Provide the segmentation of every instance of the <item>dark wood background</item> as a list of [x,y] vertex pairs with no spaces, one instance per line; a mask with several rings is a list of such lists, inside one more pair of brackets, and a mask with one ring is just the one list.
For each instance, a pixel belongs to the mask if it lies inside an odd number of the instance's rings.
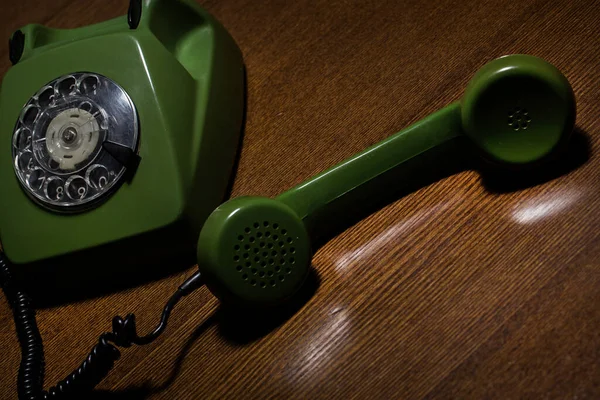
[[[102,399],[295,398],[600,399],[600,160],[597,155],[600,144],[600,2],[581,0],[382,1],[314,0],[206,0],[202,4],[228,28],[244,54],[248,75],[247,125],[233,195],[253,194],[273,196],[457,99],[476,69],[495,57],[515,52],[540,56],[556,65],[572,82],[578,102],[578,135],[563,166],[559,164],[550,175],[519,190],[499,189],[473,170],[458,172],[400,198],[338,235],[317,252],[313,265],[320,282],[313,296],[284,322],[248,340],[239,340],[239,331],[261,331],[260,320],[231,325],[208,290],[201,289],[183,301],[175,311],[167,333],[152,346],[128,349],[95,395]],[[56,383],[81,362],[101,332],[109,329],[112,315],[136,312],[141,330],[152,328],[165,301],[191,270],[105,296],[38,310],[38,321],[45,344],[47,364],[46,386]],[[22,0],[1,2],[0,39],[30,21],[63,28],[86,25],[127,13],[127,0]],[[11,313],[3,296],[0,302],[0,398],[16,398],[15,386],[19,355]],[[0,46],[0,75],[8,69],[7,45]]]

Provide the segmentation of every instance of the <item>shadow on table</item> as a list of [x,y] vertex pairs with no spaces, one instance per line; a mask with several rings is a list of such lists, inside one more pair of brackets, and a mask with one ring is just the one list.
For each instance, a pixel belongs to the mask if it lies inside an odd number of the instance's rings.
[[[480,174],[482,184],[486,190],[492,193],[506,193],[520,190],[549,182],[574,170],[586,163],[591,155],[591,146],[589,136],[581,129],[575,128],[568,144],[563,152],[556,155],[553,159],[545,161],[542,165],[516,169],[505,168],[489,163],[478,156],[477,151],[467,137],[459,137],[440,146],[435,149],[413,158],[406,162],[399,168],[395,168],[381,175],[367,184],[367,190],[358,191],[355,196],[351,193],[338,201],[337,207],[328,207],[326,213],[318,216],[318,227],[310,233],[314,240],[313,248],[319,248],[337,235],[371,214],[409,194],[458,173],[466,171],[476,171]],[[360,193],[369,193],[369,199],[365,199]]]
[[231,344],[237,346],[243,346],[266,335],[284,323],[307,303],[313,296],[320,284],[318,276],[311,267],[307,281],[299,292],[288,302],[283,305],[270,309],[267,314],[262,310],[243,310],[221,306],[191,334],[180,351],[171,372],[164,382],[159,385],[154,385],[150,383],[120,391],[96,390],[87,398],[91,400],[118,400],[122,399],[133,400],[147,399],[150,395],[165,391],[175,382],[189,353],[211,326],[216,325],[221,336]]

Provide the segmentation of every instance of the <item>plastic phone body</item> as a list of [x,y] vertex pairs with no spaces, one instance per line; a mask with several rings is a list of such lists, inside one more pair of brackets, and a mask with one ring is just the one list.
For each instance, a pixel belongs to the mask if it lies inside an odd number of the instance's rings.
[[[5,74],[0,91],[0,181],[2,205],[0,209],[0,239],[5,253],[12,263],[19,265],[52,264],[51,260],[70,260],[83,268],[95,259],[94,249],[101,249],[100,253],[116,257],[126,252],[133,259],[141,254],[151,259],[157,252],[170,253],[183,249],[194,255],[197,236],[205,219],[223,200],[228,186],[238,146],[244,111],[244,67],[241,53],[231,36],[213,17],[191,0],[149,0],[140,3],[141,18],[133,30],[125,16],[90,26],[66,30],[51,29],[35,24],[20,29],[25,38],[19,61]],[[117,83],[128,95],[136,108],[139,127],[139,140],[137,151],[142,160],[128,182],[123,182],[108,199],[92,209],[71,214],[48,210],[31,200],[15,176],[12,135],[24,105],[42,87],[58,77],[81,72],[97,73]],[[176,243],[180,248],[171,248],[168,243]]]

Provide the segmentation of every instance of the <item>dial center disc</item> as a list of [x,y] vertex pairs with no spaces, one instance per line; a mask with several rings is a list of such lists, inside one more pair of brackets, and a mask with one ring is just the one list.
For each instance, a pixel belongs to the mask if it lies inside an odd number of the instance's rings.
[[58,164],[58,169],[65,171],[76,171],[76,166],[88,161],[92,161],[94,157],[100,150],[98,144],[100,133],[100,128],[96,119],[88,112],[84,110],[76,108],[71,108],[62,112],[50,122],[46,135],[46,147],[52,161],[54,161],[54,165]]

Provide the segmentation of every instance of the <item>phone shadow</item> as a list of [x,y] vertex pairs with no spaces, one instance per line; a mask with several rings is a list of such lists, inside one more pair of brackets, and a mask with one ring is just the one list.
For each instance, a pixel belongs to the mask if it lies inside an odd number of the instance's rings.
[[480,172],[482,179],[482,183],[486,190],[492,193],[506,193],[518,191],[545,183],[551,181],[567,174],[577,169],[586,163],[590,158],[592,154],[592,148],[589,135],[581,129],[576,127],[564,152],[558,157],[553,158],[538,168],[515,172],[496,168],[488,164],[480,163],[477,168]]

